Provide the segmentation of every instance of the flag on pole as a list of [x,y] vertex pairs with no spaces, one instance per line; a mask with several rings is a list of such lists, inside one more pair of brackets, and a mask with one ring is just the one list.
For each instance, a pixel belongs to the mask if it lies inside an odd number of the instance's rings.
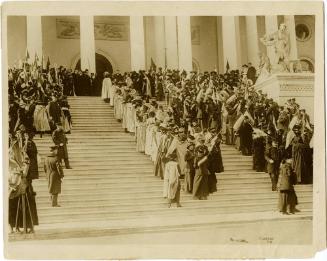
[[28,62],[28,61],[30,57],[28,50],[27,48],[26,51],[25,61]]
[[151,56],[151,63],[150,70],[152,70],[156,71],[156,66]]
[[228,60],[227,59],[226,69],[226,73],[228,73],[230,68]]
[[46,67],[46,69],[49,73],[50,68],[50,64],[49,55],[48,57]]
[[42,53],[41,62],[41,70],[45,69],[44,68],[44,62],[43,64],[44,59],[44,55]]
[[39,59],[37,53],[35,53],[35,57],[34,62],[36,68],[38,65]]

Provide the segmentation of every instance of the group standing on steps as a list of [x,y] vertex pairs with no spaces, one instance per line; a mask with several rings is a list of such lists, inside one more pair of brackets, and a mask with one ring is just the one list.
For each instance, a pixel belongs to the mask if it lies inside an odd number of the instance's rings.
[[9,110],[9,217],[10,232],[20,232],[20,228],[24,228],[25,233],[34,233],[34,226],[39,225],[36,202],[35,198],[37,194],[33,188],[32,181],[39,178],[38,168],[41,163],[41,159],[38,153],[37,147],[32,138],[39,132],[41,139],[46,132],[46,134],[51,134],[53,145],[50,146],[50,155],[44,159],[44,169],[48,183],[48,189],[51,199],[51,207],[59,207],[58,200],[58,196],[61,192],[61,184],[64,176],[61,164],[63,159],[66,169],[70,169],[67,146],[68,141],[65,134],[71,132],[72,123],[67,98],[63,93],[67,93],[66,86],[63,82],[65,78],[64,72],[58,73],[49,68],[43,69],[32,64],[25,62],[22,69],[13,68],[9,70],[8,80]]
[[[294,213],[297,198],[294,189],[295,184],[312,184],[313,132],[313,126],[305,110],[300,108],[294,99],[290,99],[281,107],[261,91],[256,92],[253,86],[255,79],[248,79],[247,74],[248,66],[243,66],[241,72],[237,70],[228,72],[222,75],[215,71],[202,73],[165,69],[142,71],[111,75],[110,85],[103,83],[103,88],[110,88],[111,94],[102,98],[114,105],[114,113],[117,120],[121,121],[126,132],[135,133],[136,145],[136,150],[150,156],[154,164],[154,175],[163,179],[163,196],[168,199],[169,208],[174,201],[180,207],[180,189],[193,194],[193,198],[202,200],[207,198],[209,194],[217,191],[217,184],[216,173],[224,171],[220,148],[221,143],[235,146],[243,156],[253,156],[253,170],[260,172],[267,172],[271,179],[272,191],[280,191],[279,211],[285,214]],[[184,180],[184,186],[181,186],[181,180]],[[284,186],[287,179],[289,186]],[[282,171],[287,167],[289,171]],[[287,211],[284,204],[288,206]]]
[[[221,143],[235,146],[245,156],[253,155],[253,170],[268,172],[271,178],[272,190],[278,189],[280,193],[280,211],[284,213],[292,213],[297,202],[293,184],[312,184],[313,156],[313,142],[314,128],[305,110],[300,108],[294,99],[290,99],[282,107],[261,92],[256,92],[253,87],[256,79],[253,75],[254,68],[244,65],[241,70],[232,70],[220,75],[217,71],[200,73],[158,68],[152,68],[147,71],[105,74],[103,80],[101,97],[114,107],[115,117],[121,121],[126,131],[135,133],[137,151],[146,153],[154,163],[154,174],[164,180],[164,196],[169,200],[169,207],[174,202],[180,207],[180,189],[193,194],[194,199],[204,200],[217,190],[216,174],[224,171],[220,148]],[[73,127],[66,95],[76,95],[74,83],[68,70],[62,67],[44,69],[25,61],[22,68],[11,68],[8,72],[9,116],[9,224],[18,231],[21,226],[19,215],[23,212],[19,199],[24,194],[30,203],[28,207],[30,232],[38,222],[32,179],[38,179],[37,175],[32,174],[40,163],[36,146],[26,145],[32,143],[34,134],[51,133],[55,147],[51,146],[51,152],[44,162],[52,206],[57,207],[63,173],[61,165],[63,159],[67,169],[71,168],[68,157],[66,133],[70,133]],[[285,205],[289,206],[289,211],[285,210]],[[183,187],[180,179],[184,180]]]

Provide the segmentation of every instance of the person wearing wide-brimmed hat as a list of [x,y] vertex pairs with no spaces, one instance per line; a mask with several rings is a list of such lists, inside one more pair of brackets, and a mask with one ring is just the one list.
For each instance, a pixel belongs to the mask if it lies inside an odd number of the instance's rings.
[[58,146],[55,145],[50,147],[50,155],[49,155],[45,158],[44,165],[44,170],[46,174],[46,177],[48,181],[48,189],[51,196],[51,201],[52,207],[61,207],[58,203],[58,196],[61,192],[61,185],[64,174],[60,161],[59,161],[57,156],[58,150]]

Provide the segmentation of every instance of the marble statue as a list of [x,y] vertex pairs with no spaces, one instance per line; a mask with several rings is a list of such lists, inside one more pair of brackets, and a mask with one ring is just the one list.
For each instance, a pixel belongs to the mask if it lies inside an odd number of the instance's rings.
[[289,72],[290,70],[289,66],[290,62],[290,35],[285,24],[283,22],[279,27],[278,31],[275,32],[269,35],[265,35],[264,37],[260,38],[260,40],[264,45],[269,46],[273,46],[275,51],[275,55],[272,57],[270,57],[272,66],[272,72]]
[[271,65],[269,57],[265,54],[263,53],[259,53],[259,62],[260,60],[258,71],[257,70],[258,77],[256,81],[256,83],[259,83],[263,81],[271,75]]

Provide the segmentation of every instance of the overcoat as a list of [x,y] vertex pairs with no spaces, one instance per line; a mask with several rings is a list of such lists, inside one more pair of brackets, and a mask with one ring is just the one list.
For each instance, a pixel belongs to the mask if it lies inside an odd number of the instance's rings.
[[61,192],[61,180],[64,176],[64,174],[61,166],[56,155],[51,154],[45,158],[44,167],[44,169],[48,183],[48,187],[49,193],[53,195],[62,193]]
[[49,116],[53,118],[52,119],[53,123],[61,123],[61,109],[58,103],[59,102],[51,101],[49,104]]
[[[193,188],[193,196],[200,199],[209,195],[209,190],[208,177],[209,173],[207,167],[208,161],[202,158],[197,157],[195,160],[195,172]],[[202,163],[198,165],[199,160],[203,160],[203,162]]]
[[26,145],[25,149],[27,156],[28,154],[29,162],[29,168],[27,176],[27,179],[38,179],[39,177],[38,167],[37,154],[37,148],[34,142],[34,141],[29,140]]
[[[272,146],[267,148],[265,154],[265,158],[267,161],[267,172],[271,174],[275,174],[278,175],[280,162],[280,154],[278,148]],[[275,162],[271,163],[269,162],[270,158],[271,159]]]
[[[68,153],[67,146],[68,140],[63,130],[59,130],[57,129],[53,131],[52,137],[54,144],[58,146],[58,159],[68,159]],[[63,144],[63,146],[60,146],[60,144]]]

